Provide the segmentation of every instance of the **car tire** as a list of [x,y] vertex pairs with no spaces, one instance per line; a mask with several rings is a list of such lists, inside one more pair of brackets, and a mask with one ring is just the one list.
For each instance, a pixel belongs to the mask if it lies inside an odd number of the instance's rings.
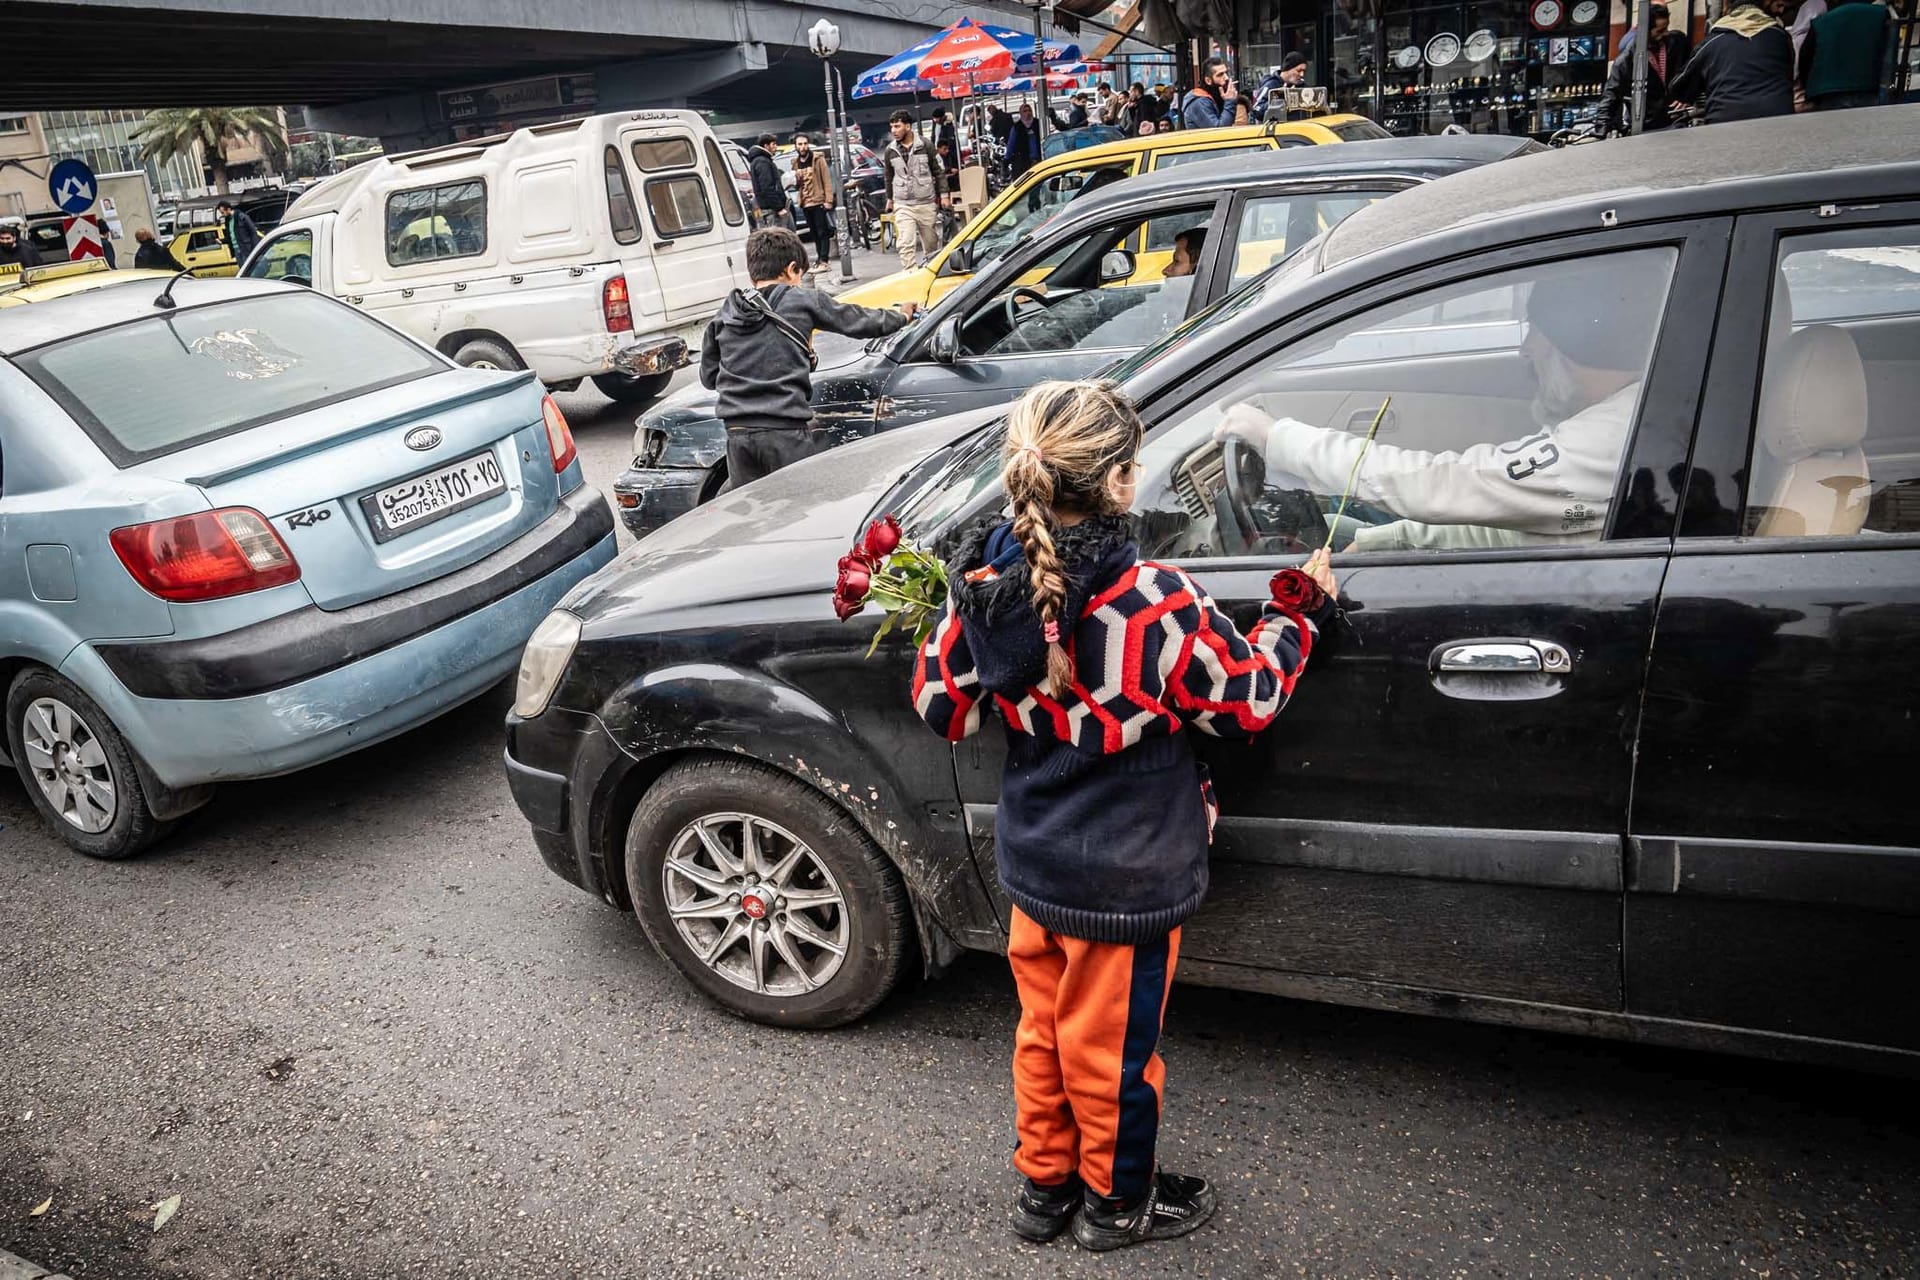
[[454,362],[464,367],[513,371],[521,370],[526,367],[511,346],[503,341],[490,338],[473,339],[462,345],[453,355]]
[[[101,708],[74,684],[49,671],[33,667],[16,677],[8,692],[5,711],[8,748],[28,796],[48,826],[75,850],[98,859],[115,860],[132,857],[165,836],[175,824],[153,817],[129,745]],[[37,768],[34,760],[47,760],[53,747],[52,768]]]
[[592,376],[592,382],[602,394],[615,401],[628,404],[648,402],[656,398],[665,391],[673,376],[672,371],[647,375],[633,375],[617,372]]
[[[655,949],[709,998],[744,1019],[789,1028],[827,1028],[853,1022],[874,1008],[897,986],[908,967],[914,944],[909,898],[895,868],[847,813],[813,789],[783,773],[748,761],[717,758],[684,762],[668,770],[643,797],[629,825],[625,852],[627,880],[640,926]],[[742,829],[750,821],[763,860],[757,866],[742,855]],[[794,908],[781,891],[817,904]]]

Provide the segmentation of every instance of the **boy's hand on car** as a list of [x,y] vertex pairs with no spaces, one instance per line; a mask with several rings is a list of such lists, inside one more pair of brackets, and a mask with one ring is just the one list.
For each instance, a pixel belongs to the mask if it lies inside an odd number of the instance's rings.
[[912,319],[919,311],[919,304],[911,301],[909,301],[898,304],[899,308],[908,319]]

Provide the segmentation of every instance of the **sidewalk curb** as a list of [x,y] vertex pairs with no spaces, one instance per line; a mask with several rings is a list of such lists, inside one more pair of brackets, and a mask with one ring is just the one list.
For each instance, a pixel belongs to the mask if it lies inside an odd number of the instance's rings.
[[0,1249],[0,1280],[70,1280],[66,1275],[50,1273],[45,1269]]

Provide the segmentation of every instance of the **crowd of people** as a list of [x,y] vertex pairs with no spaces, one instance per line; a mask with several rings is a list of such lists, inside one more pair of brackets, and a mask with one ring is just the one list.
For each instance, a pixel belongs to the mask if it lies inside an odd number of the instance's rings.
[[[1831,110],[1877,105],[1890,78],[1897,46],[1891,9],[1871,0],[1790,0],[1750,0],[1733,6],[1713,24],[1696,50],[1685,33],[1673,30],[1669,10],[1654,3],[1649,24],[1643,131],[1663,130],[1688,117],[1692,123],[1710,124],[1790,114],[1799,110]],[[1599,122],[1610,133],[1630,130],[1637,27],[1624,36],[1600,103]]]

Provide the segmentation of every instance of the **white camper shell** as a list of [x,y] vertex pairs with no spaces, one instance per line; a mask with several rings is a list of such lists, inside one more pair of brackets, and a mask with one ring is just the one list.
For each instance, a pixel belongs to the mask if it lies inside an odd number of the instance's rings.
[[642,110],[540,125],[477,141],[373,160],[325,180],[301,195],[241,269],[244,276],[298,281],[342,299],[471,367],[530,368],[549,386],[567,388],[587,377],[616,400],[649,400],[698,352],[706,323],[733,287],[749,285],[744,247],[750,221],[717,140],[699,114],[682,110]]

